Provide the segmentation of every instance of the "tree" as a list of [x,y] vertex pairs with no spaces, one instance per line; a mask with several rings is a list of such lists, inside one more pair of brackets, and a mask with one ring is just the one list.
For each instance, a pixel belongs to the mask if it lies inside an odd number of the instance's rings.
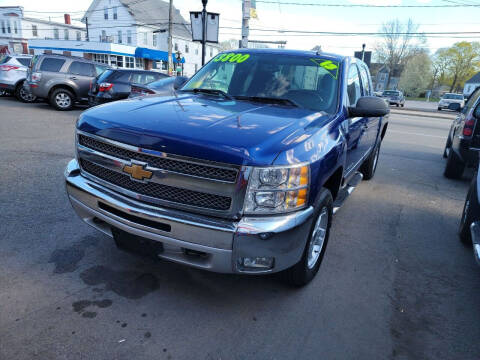
[[436,85],[440,84],[444,84],[446,81],[448,70],[448,66],[449,62],[447,54],[447,49],[443,48],[437,50],[437,52],[433,55],[432,60],[432,71],[431,88],[432,93]]
[[463,86],[466,80],[467,80],[477,72],[480,66],[480,43],[476,42],[469,42],[463,41],[454,44],[453,46],[445,50],[442,55],[445,59],[447,69],[451,78],[450,92],[457,90]]
[[406,95],[417,97],[423,92],[425,92],[430,84],[432,73],[432,62],[429,56],[426,52],[421,52],[409,58],[399,82],[399,87],[404,91]]
[[421,44],[425,43],[425,39],[424,36],[418,34],[418,30],[419,26],[410,19],[404,24],[397,19],[382,24],[380,31],[383,35],[382,41],[378,42],[375,47],[376,56],[379,62],[383,63],[389,67],[389,72],[387,82],[387,88],[389,87],[391,79],[391,75],[401,66],[406,64],[408,58],[417,52],[421,52]]

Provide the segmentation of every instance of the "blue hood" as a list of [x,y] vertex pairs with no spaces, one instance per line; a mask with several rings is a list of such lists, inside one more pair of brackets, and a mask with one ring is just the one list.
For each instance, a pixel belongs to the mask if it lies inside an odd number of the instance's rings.
[[240,101],[225,100],[207,95],[181,94],[181,97],[167,97],[153,96],[115,102],[95,107],[82,113],[77,125],[79,130],[136,146],[179,155],[214,161],[243,165],[271,165],[279,153],[309,138],[305,128],[313,123],[322,123],[328,120],[326,113],[317,113],[310,110],[292,107]]

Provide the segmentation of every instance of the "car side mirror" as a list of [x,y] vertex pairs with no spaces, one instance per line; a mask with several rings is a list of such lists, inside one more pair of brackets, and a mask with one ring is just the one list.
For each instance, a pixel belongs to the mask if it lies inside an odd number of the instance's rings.
[[187,82],[188,78],[188,77],[181,76],[177,76],[174,81],[174,82],[173,86],[174,90],[178,90],[180,88]]
[[451,103],[448,105],[448,109],[451,110],[458,112],[462,111],[461,110],[461,104],[459,103]]
[[387,115],[390,111],[384,99],[373,96],[365,96],[359,98],[355,107],[349,107],[348,112],[350,117],[379,117]]

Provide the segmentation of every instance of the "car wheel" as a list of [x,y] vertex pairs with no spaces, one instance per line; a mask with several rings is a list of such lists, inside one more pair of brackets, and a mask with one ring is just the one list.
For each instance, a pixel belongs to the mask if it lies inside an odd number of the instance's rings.
[[444,172],[444,176],[451,179],[457,179],[461,178],[465,168],[465,164],[458,156],[453,149],[450,149],[447,159],[446,166]]
[[368,180],[372,179],[375,173],[378,162],[379,155],[380,151],[380,142],[374,149],[369,156],[364,162],[360,168],[360,172],[363,174],[363,178],[364,180]]
[[447,158],[448,156],[449,151],[447,150],[451,148],[452,144],[450,137],[450,133],[448,137],[447,138],[447,139],[443,154],[443,158]]
[[396,103],[396,107],[399,107],[401,105],[397,104]]
[[23,82],[19,84],[18,84],[15,90],[14,94],[17,99],[18,100],[25,103],[31,103],[35,101],[36,100],[36,96],[35,96],[26,90],[23,86]]
[[439,111],[443,110],[439,107],[436,109]]
[[303,286],[309,283],[315,276],[319,269],[325,253],[329,237],[332,217],[333,213],[333,199],[329,189],[322,188],[316,202],[314,215],[312,225],[301,260],[296,265],[282,272],[285,281],[291,285],[296,286]]
[[402,109],[404,106],[404,104],[401,104]]
[[74,97],[72,93],[68,90],[66,89],[61,88],[54,90],[51,94],[49,100],[50,100],[50,104],[58,110],[64,111],[72,109],[74,104]]
[[476,182],[476,175],[472,181],[468,192],[466,198],[463,210],[458,233],[461,241],[466,244],[471,244],[471,237],[470,226],[472,222],[476,221],[475,214],[477,214],[477,219],[480,212],[480,206],[478,203],[478,198]]

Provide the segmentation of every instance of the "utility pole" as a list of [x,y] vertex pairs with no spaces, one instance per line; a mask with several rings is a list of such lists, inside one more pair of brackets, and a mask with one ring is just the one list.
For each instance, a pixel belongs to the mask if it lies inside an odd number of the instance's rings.
[[89,32],[88,21],[88,17],[86,17],[86,40],[88,43],[89,39]]
[[173,0],[169,0],[169,13],[168,34],[168,74],[171,75],[172,67],[173,69],[172,50],[172,36],[173,8]]
[[250,14],[250,9],[251,5],[250,0],[242,0],[242,38],[240,46],[242,48],[248,48],[249,24]]
[[365,50],[366,44],[362,44],[362,56],[361,60],[364,61]]
[[208,13],[207,15],[206,7],[208,0],[202,0],[203,9],[202,12],[202,66],[205,64],[206,50],[207,27],[207,19]]

